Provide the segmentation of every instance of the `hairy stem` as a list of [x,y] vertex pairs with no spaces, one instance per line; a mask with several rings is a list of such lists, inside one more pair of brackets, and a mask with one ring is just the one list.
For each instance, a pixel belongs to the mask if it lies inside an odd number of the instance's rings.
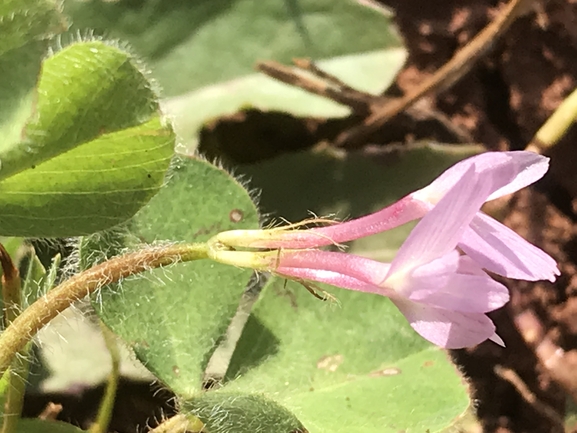
[[181,262],[203,259],[208,257],[208,246],[204,244],[182,244],[152,247],[111,259],[74,276],[53,289],[35,302],[13,321],[0,336],[0,376],[4,373],[14,358],[17,352],[23,349],[37,332],[74,302],[109,284],[117,282],[122,279],[148,270]]
[[[16,431],[17,425],[21,415],[29,365],[28,356],[29,345],[25,345],[19,352],[19,356],[12,360],[8,373],[8,382],[4,405],[3,418],[1,433],[12,433]],[[5,248],[0,243],[0,263],[3,271],[2,280],[2,297],[4,304],[4,313],[3,318],[5,327],[9,326],[17,317],[22,304],[21,281],[19,272]]]

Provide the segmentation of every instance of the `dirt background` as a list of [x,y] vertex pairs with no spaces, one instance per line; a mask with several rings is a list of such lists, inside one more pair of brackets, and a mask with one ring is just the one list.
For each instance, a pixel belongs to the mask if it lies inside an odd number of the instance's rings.
[[[566,402],[577,395],[577,279],[575,275],[577,254],[574,223],[577,192],[577,160],[575,150],[577,129],[575,125],[550,153],[551,169],[546,178],[533,188],[516,195],[506,205],[506,224],[549,253],[559,262],[562,275],[555,284],[547,283],[507,282],[512,292],[512,302],[503,309],[492,314],[501,335],[508,342],[505,349],[488,342],[470,350],[455,351],[452,355],[472,382],[479,416],[484,430],[490,432],[547,432],[564,431],[559,419],[565,416]],[[462,127],[476,140],[491,149],[506,150],[523,149],[546,119],[576,86],[577,72],[577,0],[547,0],[534,3],[534,10],[519,18],[488,55],[448,92],[429,98],[431,106],[447,115],[453,123]],[[406,93],[450,59],[455,50],[464,45],[498,13],[501,2],[477,0],[380,0],[395,10],[397,24],[408,48],[409,58],[390,93]],[[528,389],[523,389],[495,373],[495,365],[512,370]]]
[[[562,275],[556,283],[507,282],[512,292],[512,303],[491,315],[508,347],[501,348],[490,342],[469,350],[454,351],[453,356],[471,382],[483,431],[503,433],[577,431],[562,424],[569,402],[577,397],[577,240],[574,223],[577,218],[577,158],[574,149],[577,142],[577,127],[573,127],[555,148],[549,151],[551,170],[539,184],[516,195],[504,204],[505,222],[529,240],[540,246],[559,262]],[[439,122],[403,114],[371,137],[371,143],[385,144],[422,138],[436,138],[446,142],[461,142],[463,134],[495,150],[523,149],[538,129],[567,95],[577,86],[577,0],[545,0],[535,3],[533,10],[518,19],[487,55],[461,80],[449,90],[424,101],[430,109],[464,132],[459,138]],[[468,42],[495,17],[504,3],[486,0],[378,0],[394,10],[396,23],[409,53],[408,61],[387,94],[396,97],[408,92],[451,58],[454,52]],[[212,140],[227,142],[226,135],[235,136],[236,149],[211,149],[215,153],[226,152],[231,159],[246,162],[270,157],[276,154],[312,145],[321,139],[330,139],[345,127],[360,121],[356,116],[334,122],[315,119],[302,120],[279,114],[266,115],[251,111],[206,127],[201,137],[205,147]],[[172,413],[171,396],[147,384],[122,381],[110,431],[133,433]],[[94,417],[102,392],[101,388],[80,390],[74,395],[28,396],[25,409],[28,416],[37,416],[49,401],[64,403],[59,418],[87,428]],[[275,142],[275,149],[263,148],[265,142]],[[266,127],[266,135],[258,129]]]

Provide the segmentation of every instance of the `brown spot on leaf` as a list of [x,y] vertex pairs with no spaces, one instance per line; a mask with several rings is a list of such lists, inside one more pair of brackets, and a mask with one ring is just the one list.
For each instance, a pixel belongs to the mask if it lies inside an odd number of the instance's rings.
[[234,223],[237,223],[243,220],[244,214],[241,209],[234,209],[230,212],[229,217],[230,221]]
[[178,366],[174,365],[172,368],[173,373],[177,376],[181,375],[180,374],[180,370]]
[[331,372],[335,372],[343,361],[344,359],[343,355],[339,354],[334,355],[326,355],[320,358],[317,362],[317,368],[325,370]]
[[434,365],[434,361],[432,361],[428,360],[430,361],[426,361],[423,363],[423,367],[430,367]]

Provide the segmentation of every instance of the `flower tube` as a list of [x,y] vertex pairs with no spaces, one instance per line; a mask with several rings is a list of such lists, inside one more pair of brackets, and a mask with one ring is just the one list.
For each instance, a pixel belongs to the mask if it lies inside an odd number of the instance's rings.
[[[369,215],[337,224],[306,230],[294,230],[290,227],[265,230],[224,232],[219,235],[221,242],[230,246],[252,248],[313,248],[350,241],[388,230],[425,216],[456,184],[467,170],[471,169],[488,182],[494,180],[486,202],[514,192],[540,179],[548,169],[549,158],[527,151],[507,152],[488,152],[463,160],[448,169],[429,185],[406,196],[388,207]],[[480,211],[480,206],[459,239],[458,247],[465,252],[483,268],[504,277],[531,281],[544,280],[554,281],[559,272],[556,262],[547,254],[521,237],[509,228]]]

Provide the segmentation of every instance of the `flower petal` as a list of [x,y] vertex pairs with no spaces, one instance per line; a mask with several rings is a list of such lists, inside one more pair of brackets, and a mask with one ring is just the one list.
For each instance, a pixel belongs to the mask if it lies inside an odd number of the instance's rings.
[[483,268],[500,275],[510,278],[533,281],[546,279],[553,282],[560,273],[555,260],[543,251],[525,240],[512,230],[480,211],[463,235],[459,243],[460,248]]
[[275,274],[293,279],[295,278],[310,281],[329,284],[338,287],[368,293],[372,293],[387,296],[397,296],[394,292],[384,289],[380,287],[341,273],[319,269],[300,268],[282,267],[275,271]]
[[[379,282],[383,280],[389,270],[390,264],[376,261],[366,258],[341,252],[336,252],[313,250],[303,250],[301,251],[293,251],[281,252],[278,261],[278,267],[274,270],[278,273],[284,273],[284,268],[304,268],[312,270],[319,270],[328,271],[351,277],[358,280],[363,281],[367,284],[377,286]],[[316,278],[315,281],[321,281]]]
[[462,176],[459,180],[438,203],[416,226],[402,245],[392,263],[387,280],[395,274],[401,275],[448,253],[455,248],[465,230],[490,193],[492,185],[492,178],[481,178],[474,170],[472,165]]
[[488,339],[493,339],[495,335],[495,327],[493,323],[486,315],[479,313],[466,313],[447,310],[405,300],[393,300],[394,303],[410,323],[413,329],[423,337],[436,345],[449,349],[456,349],[474,346]]
[[[421,266],[410,274],[410,283],[412,287],[403,289],[402,293],[407,299],[424,304],[445,309],[469,313],[485,313],[499,308],[509,301],[509,292],[505,286],[492,279],[486,274],[467,256],[457,256],[457,262],[451,253],[428,264]],[[459,268],[466,269],[468,273],[461,273],[455,270]]]
[[549,158],[527,151],[513,151],[509,152],[488,152],[468,158],[452,166],[426,187],[414,193],[415,197],[435,204],[458,182],[460,178],[470,167],[474,166],[477,173],[483,176],[492,176],[504,169],[511,171],[512,177],[505,183],[500,185],[496,184],[494,189],[487,200],[491,200],[512,193],[535,182],[545,174],[549,166]]
[[334,225],[312,229],[308,231],[310,236],[316,236],[316,240],[308,239],[307,248],[324,245],[346,242],[379,233],[405,224],[409,222],[423,217],[430,209],[430,204],[415,199],[410,195],[402,198],[396,202],[378,211],[368,215]]

